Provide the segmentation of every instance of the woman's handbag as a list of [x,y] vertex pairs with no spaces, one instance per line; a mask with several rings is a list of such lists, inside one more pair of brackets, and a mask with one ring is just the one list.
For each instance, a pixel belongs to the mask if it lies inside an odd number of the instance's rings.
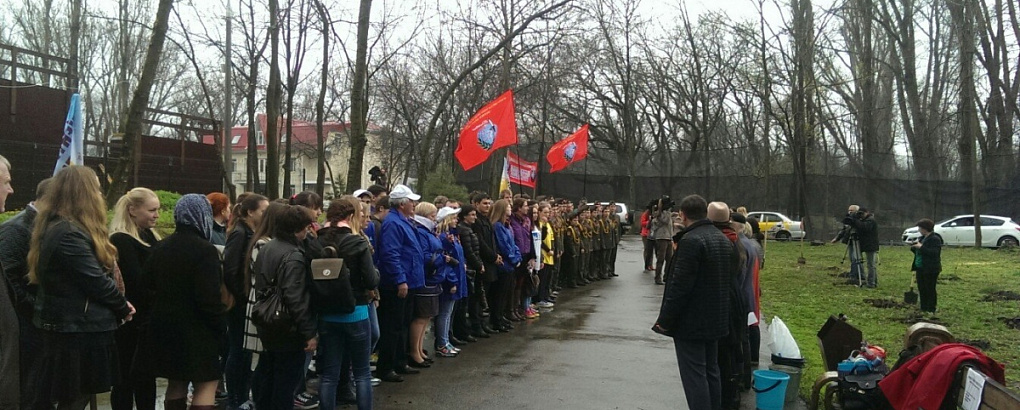
[[256,300],[252,308],[251,316],[251,320],[256,326],[260,332],[275,333],[282,333],[290,331],[295,325],[292,315],[283,303],[280,294],[280,290],[275,277],[268,286],[259,290],[256,294]]

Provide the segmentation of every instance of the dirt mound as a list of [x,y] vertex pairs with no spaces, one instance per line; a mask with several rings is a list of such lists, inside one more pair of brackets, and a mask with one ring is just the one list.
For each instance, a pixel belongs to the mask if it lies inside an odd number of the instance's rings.
[[870,298],[868,299],[864,299],[864,302],[873,306],[877,308],[905,308],[909,306],[891,299],[874,299]]
[[997,291],[989,294],[982,298],[982,301],[990,302],[997,301],[1013,301],[1020,300],[1020,294],[1012,291]]
[[978,348],[982,350],[987,350],[991,349],[991,342],[986,340],[980,339],[973,340],[971,339],[957,339],[957,342],[969,345]]
[[1016,317],[1010,318],[1000,317],[999,320],[1005,323],[1007,327],[1014,329],[1020,330],[1020,317]]

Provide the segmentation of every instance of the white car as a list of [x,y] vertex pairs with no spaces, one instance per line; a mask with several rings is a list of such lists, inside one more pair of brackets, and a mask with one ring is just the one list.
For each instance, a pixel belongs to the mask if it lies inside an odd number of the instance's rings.
[[[981,215],[982,247],[992,247],[1015,246],[1020,245],[1020,225],[1007,217],[987,215]],[[940,235],[945,245],[973,246],[975,242],[974,215],[961,215],[950,218],[935,224],[934,231]],[[909,244],[918,241],[921,236],[916,226],[905,230],[902,235],[903,242]]]
[[751,212],[746,216],[756,218],[759,222],[759,227],[762,233],[766,233],[767,237],[778,240],[803,240],[806,236],[806,230],[802,221],[794,221],[783,214],[776,212]]
[[[621,225],[624,225],[627,229],[631,224],[631,217],[626,204],[622,203],[615,203],[617,207],[617,211],[616,213]],[[610,204],[609,202],[600,202],[599,204],[604,207]],[[593,203],[589,203],[586,205],[592,206],[595,204]]]

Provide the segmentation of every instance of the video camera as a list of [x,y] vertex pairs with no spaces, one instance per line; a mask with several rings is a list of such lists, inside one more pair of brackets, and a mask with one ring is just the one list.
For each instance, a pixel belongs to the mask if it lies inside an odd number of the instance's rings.
[[866,215],[865,211],[860,210],[853,213],[847,213],[844,217],[842,221],[843,225],[852,225],[855,220],[860,220],[864,219]]
[[[659,201],[661,201],[663,209],[671,209],[675,206],[675,202],[673,201],[669,195],[662,195],[662,196]],[[655,206],[658,206],[658,203],[656,203]]]

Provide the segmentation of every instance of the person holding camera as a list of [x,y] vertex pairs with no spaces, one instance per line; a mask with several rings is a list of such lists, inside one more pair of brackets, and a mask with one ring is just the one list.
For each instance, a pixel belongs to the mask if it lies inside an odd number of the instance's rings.
[[[863,255],[867,262],[867,277],[866,282],[859,284],[863,287],[873,288],[877,287],[877,272],[876,261],[879,248],[877,225],[873,215],[864,207],[859,207],[858,211],[844,218],[844,224],[852,227],[853,233],[856,233],[856,239],[859,247],[858,249]],[[856,265],[861,269],[861,261],[858,261]]]
[[669,195],[663,195],[654,206],[652,210],[651,233],[651,237],[655,242],[656,267],[655,270],[655,283],[658,285],[664,285],[663,276],[663,268],[667,261],[671,259],[673,252],[672,239],[674,234],[674,230],[672,216],[672,208],[674,204]]
[[934,231],[934,222],[930,219],[921,219],[916,225],[922,237],[911,245],[911,250],[914,255],[914,259],[911,270],[916,272],[917,281],[920,300],[920,308],[922,312],[935,313],[937,305],[936,281],[942,269],[941,262],[941,249],[943,245],[942,237]]

